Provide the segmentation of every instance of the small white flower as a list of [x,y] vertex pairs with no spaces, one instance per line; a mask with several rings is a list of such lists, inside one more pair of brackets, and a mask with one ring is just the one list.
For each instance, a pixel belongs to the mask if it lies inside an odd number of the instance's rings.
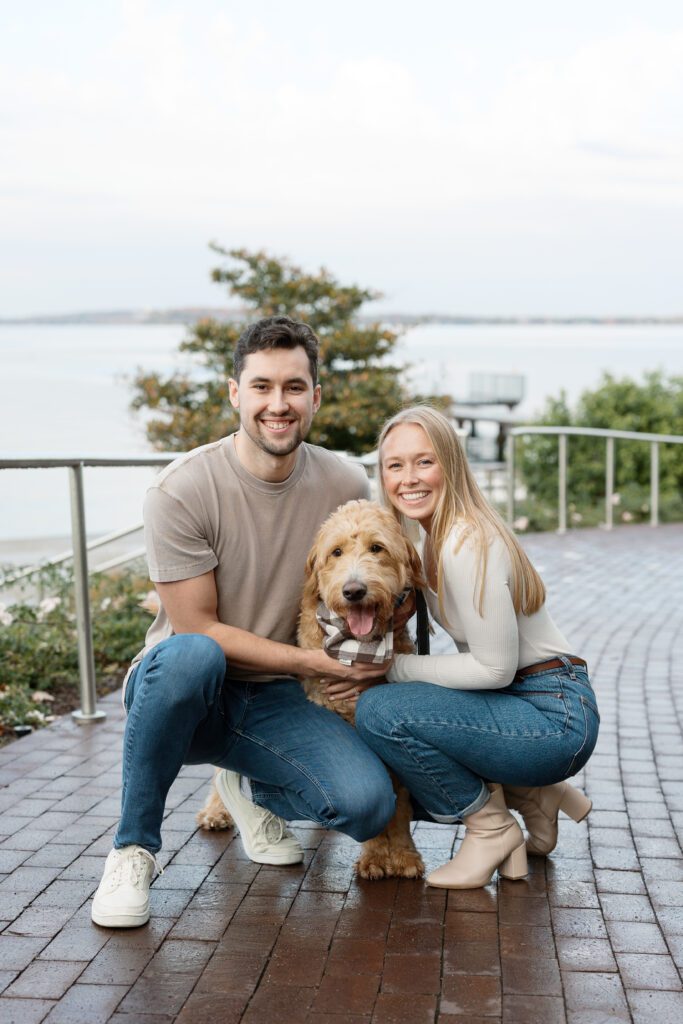
[[112,602],[111,597],[105,597],[100,604],[100,610],[105,611],[111,606]]
[[13,622],[14,618],[11,613],[7,610],[6,605],[0,603],[0,625],[6,626],[10,626]]
[[61,603],[61,598],[54,596],[45,598],[40,602],[38,607],[39,611],[38,617],[41,619],[43,618],[57,608]]
[[155,590],[151,590],[141,597],[138,602],[139,606],[151,614],[155,616],[158,614],[160,607],[160,602],[158,594]]
[[617,492],[612,495],[611,501],[612,505],[617,506],[619,505],[621,501],[621,497],[620,493]]
[[524,531],[528,528],[529,524],[529,520],[527,516],[522,516],[514,520],[513,526],[516,531]]
[[622,522],[631,522],[634,517],[632,513],[628,511],[624,511],[621,516]]

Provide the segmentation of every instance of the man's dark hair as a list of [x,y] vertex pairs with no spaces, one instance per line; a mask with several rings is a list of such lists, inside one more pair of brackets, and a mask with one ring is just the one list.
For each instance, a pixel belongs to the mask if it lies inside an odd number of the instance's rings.
[[318,376],[319,342],[317,337],[308,324],[295,320],[285,315],[262,318],[248,326],[241,334],[235,347],[233,359],[234,378],[239,381],[246,357],[253,352],[279,348],[293,349],[298,346],[303,347],[308,358],[314,388],[317,384]]

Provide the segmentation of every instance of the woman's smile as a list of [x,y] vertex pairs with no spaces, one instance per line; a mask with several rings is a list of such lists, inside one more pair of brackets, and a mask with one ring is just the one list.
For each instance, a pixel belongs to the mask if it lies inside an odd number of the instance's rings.
[[443,489],[443,474],[425,430],[417,424],[401,423],[394,427],[383,441],[381,456],[382,478],[387,497],[394,507],[404,515],[418,521],[428,532]]

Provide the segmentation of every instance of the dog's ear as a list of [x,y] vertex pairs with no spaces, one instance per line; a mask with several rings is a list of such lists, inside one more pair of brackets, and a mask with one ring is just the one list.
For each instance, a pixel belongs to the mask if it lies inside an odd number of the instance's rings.
[[307,579],[311,577],[314,574],[316,561],[316,551],[314,547],[310,552],[307,558],[305,566],[305,575]]
[[427,586],[427,582],[425,576],[421,560],[413,544],[409,539],[404,537],[410,570],[411,582],[414,587],[421,589]]
[[315,606],[319,597],[318,592],[318,583],[316,569],[316,550],[314,547],[309,554],[305,566],[305,580],[302,595],[302,608],[309,606]]

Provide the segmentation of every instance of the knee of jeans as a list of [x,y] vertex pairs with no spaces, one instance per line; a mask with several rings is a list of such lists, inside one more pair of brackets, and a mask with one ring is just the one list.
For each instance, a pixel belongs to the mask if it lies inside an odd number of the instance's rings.
[[390,738],[391,724],[380,712],[382,694],[377,692],[383,688],[377,687],[364,692],[357,702],[354,722],[356,730],[366,744],[373,749],[373,741],[384,738]]
[[374,837],[383,831],[395,813],[396,798],[388,773],[385,779],[377,779],[373,785],[367,784],[347,787],[344,794],[336,803],[336,816],[335,827],[360,843]]
[[165,681],[172,676],[172,684],[165,688],[166,695],[176,703],[181,703],[201,693],[208,704],[212,704],[220,691],[226,673],[226,657],[220,645],[213,639],[203,634],[179,634],[169,638],[159,646],[157,662]]

